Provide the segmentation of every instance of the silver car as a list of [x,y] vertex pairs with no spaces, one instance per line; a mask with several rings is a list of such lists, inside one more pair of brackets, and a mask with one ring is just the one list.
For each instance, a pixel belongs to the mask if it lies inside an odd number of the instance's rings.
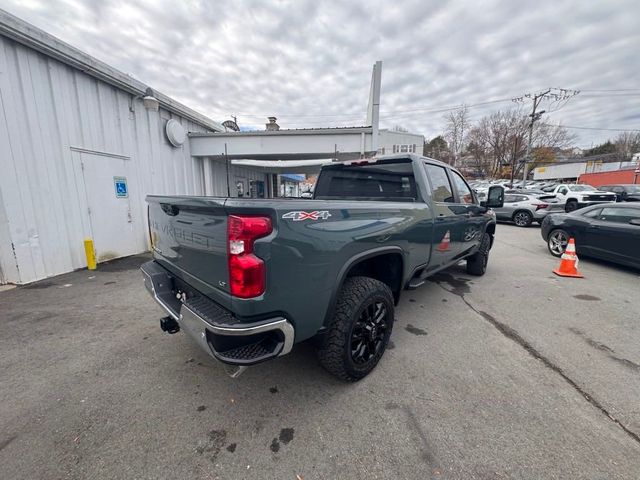
[[561,202],[553,195],[536,195],[513,193],[507,193],[504,197],[504,207],[495,209],[497,220],[510,221],[514,222],[518,227],[529,227],[534,221],[541,223],[546,216],[550,213],[563,213],[565,208],[565,204]]

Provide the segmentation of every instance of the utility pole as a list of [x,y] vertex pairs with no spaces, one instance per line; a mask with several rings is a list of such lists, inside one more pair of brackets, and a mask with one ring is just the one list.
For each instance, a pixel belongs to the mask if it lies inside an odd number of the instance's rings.
[[525,156],[523,168],[523,189],[525,186],[525,182],[527,181],[528,171],[528,162],[530,162],[530,157],[532,145],[533,128],[535,121],[539,119],[545,111],[544,110],[537,113],[536,112],[537,107],[540,102],[551,90],[549,89],[542,93],[534,95],[533,100],[533,107],[532,112],[530,115],[531,119],[529,125],[529,135],[526,153]]
[[[531,119],[529,123],[529,134],[526,152],[523,162],[523,189],[527,180],[528,172],[528,166],[531,161],[531,153],[533,137],[533,130],[535,122],[540,119],[545,110],[537,112],[537,109],[543,99],[550,98],[557,102],[566,100],[578,94],[580,91],[555,88],[547,88],[545,91],[534,94],[528,93],[521,97],[513,98],[512,101],[517,102],[522,102],[526,99],[533,99],[532,112],[529,116]],[[562,107],[558,107],[557,110]],[[550,113],[556,110],[552,110]]]

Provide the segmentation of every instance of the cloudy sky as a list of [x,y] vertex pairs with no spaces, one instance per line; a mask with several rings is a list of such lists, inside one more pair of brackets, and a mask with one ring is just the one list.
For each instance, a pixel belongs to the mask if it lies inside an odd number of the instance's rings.
[[[552,87],[582,90],[566,104],[545,104],[547,122],[579,127],[640,130],[640,1],[484,1],[450,2],[423,0],[409,2],[369,1],[360,3],[341,1],[154,1],[137,2],[69,0],[0,0],[0,7],[219,121],[236,114],[242,127],[263,127],[267,115],[276,115],[282,128],[363,125],[365,117],[372,65],[377,60],[383,60],[381,111],[381,126],[401,126],[430,138],[443,131],[443,110],[467,103],[473,120],[500,108],[513,108],[510,98]],[[579,146],[586,147],[617,135],[616,131],[575,129]],[[502,99],[506,101],[474,106],[479,103]]]

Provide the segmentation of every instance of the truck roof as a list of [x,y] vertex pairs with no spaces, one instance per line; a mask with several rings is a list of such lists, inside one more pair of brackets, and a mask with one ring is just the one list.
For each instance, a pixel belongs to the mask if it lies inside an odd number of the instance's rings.
[[404,159],[413,161],[426,160],[444,167],[448,167],[456,170],[454,167],[444,162],[428,157],[412,153],[398,153],[396,154],[380,155],[368,158],[349,160],[341,161],[328,164],[325,166],[340,165],[350,165],[357,164],[361,162],[373,163],[384,160],[397,160]]

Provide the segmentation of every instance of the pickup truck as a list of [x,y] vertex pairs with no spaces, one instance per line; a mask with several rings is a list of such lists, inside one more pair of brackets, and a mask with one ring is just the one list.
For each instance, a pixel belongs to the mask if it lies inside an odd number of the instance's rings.
[[589,185],[581,184],[562,184],[557,186],[552,193],[563,203],[565,203],[565,211],[568,213],[584,207],[600,203],[616,202],[616,194],[609,192],[602,192]]
[[231,376],[237,376],[247,366],[290,353],[293,344],[315,337],[320,364],[329,372],[346,381],[358,381],[374,369],[386,349],[393,328],[394,310],[403,290],[417,288],[429,276],[465,259],[468,274],[484,275],[496,228],[494,209],[503,205],[504,189],[498,185],[489,189],[486,202],[480,203],[460,173],[445,163],[411,154],[406,154],[336,163],[322,167],[312,199],[258,199],[148,195],[149,225],[153,260],[141,266],[146,288],[168,314],[160,322],[162,330],[171,334],[184,329],[211,357],[235,367]]

